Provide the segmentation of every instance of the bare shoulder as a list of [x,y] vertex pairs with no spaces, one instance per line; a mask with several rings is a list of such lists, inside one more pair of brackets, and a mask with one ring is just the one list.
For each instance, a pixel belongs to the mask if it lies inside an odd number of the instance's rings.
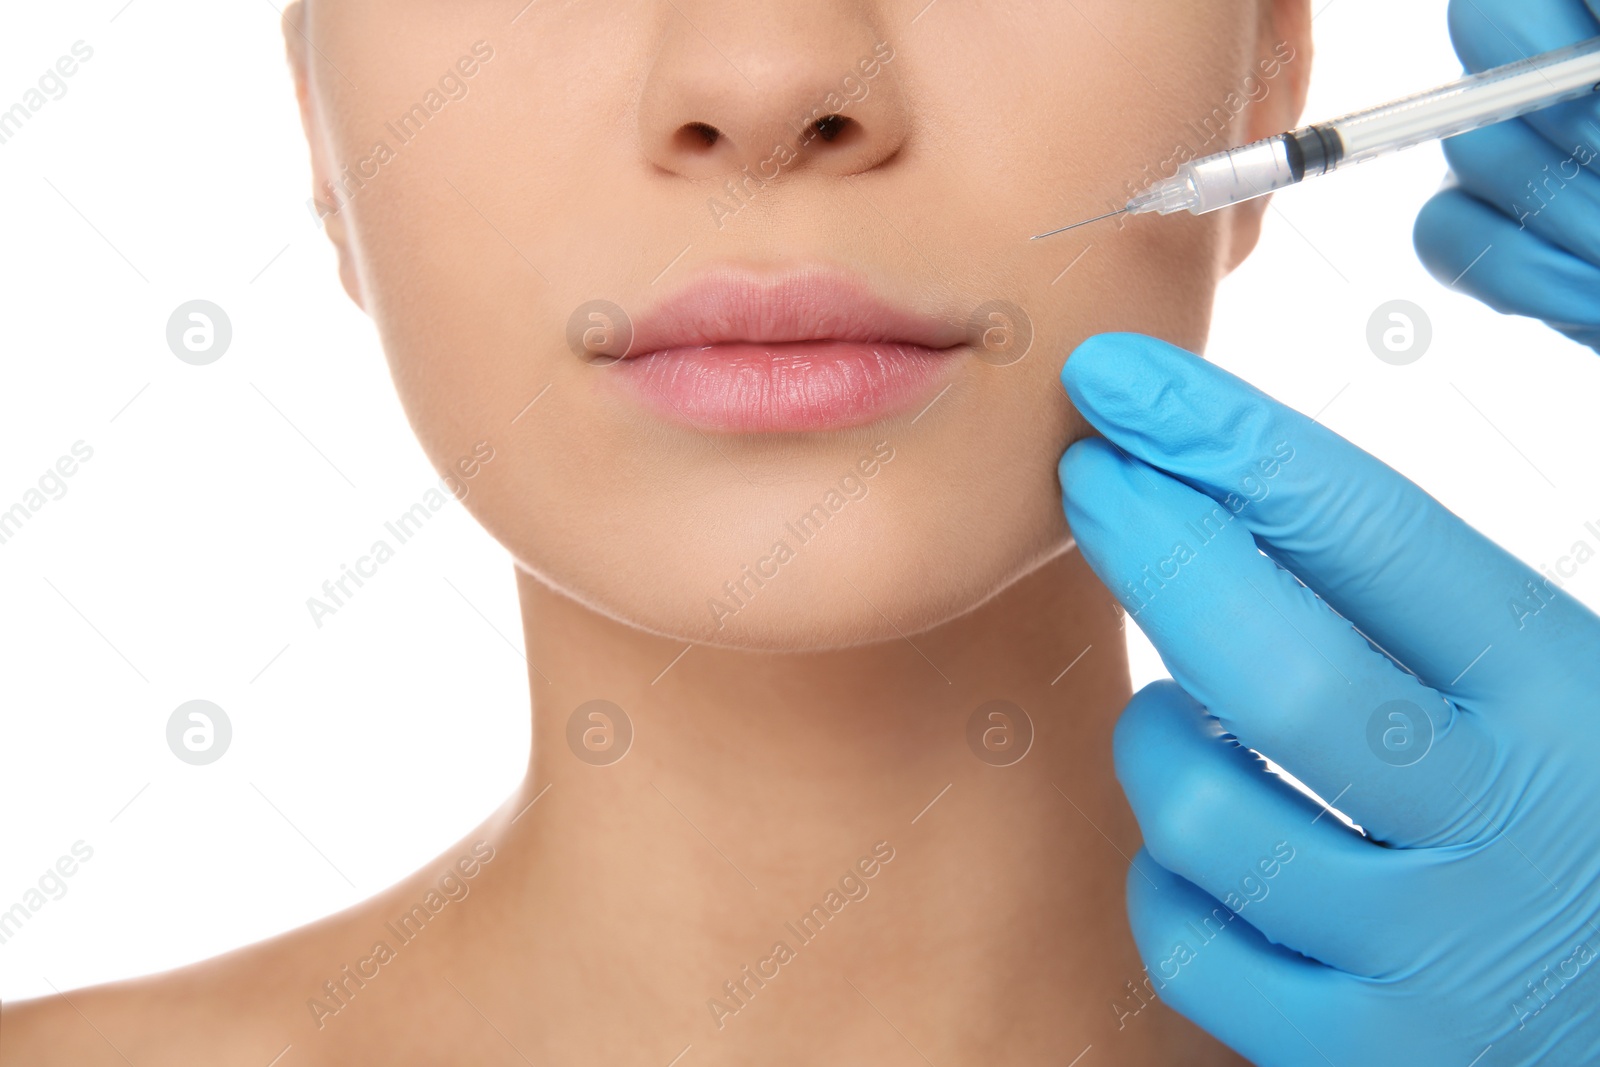
[[437,961],[459,951],[456,922],[449,905],[472,888],[495,853],[476,833],[405,880],[346,910],[274,938],[169,972],[0,1005],[0,1067],[111,1067],[206,1064],[210,1067],[305,1067],[354,1062],[349,1055],[358,1048],[371,1055],[377,1046],[394,1044],[394,1057],[380,1062],[404,1062],[417,1054],[428,1060],[424,1030],[416,1025],[436,991]]
[[99,985],[0,1006],[0,1063],[7,1067],[85,1067],[195,1063],[264,1067],[288,1042],[269,1048],[285,1028],[269,1006],[282,995],[283,978],[293,969],[293,949],[303,931],[295,931],[283,937],[165,973]]

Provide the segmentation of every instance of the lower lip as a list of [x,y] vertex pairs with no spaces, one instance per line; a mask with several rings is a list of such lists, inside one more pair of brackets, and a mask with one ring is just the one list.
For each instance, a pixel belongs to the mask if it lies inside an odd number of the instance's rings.
[[909,344],[815,341],[776,344],[736,343],[664,350],[619,361],[610,370],[654,412],[700,429],[742,433],[814,431],[865,424],[925,404],[934,386],[958,361],[953,349],[937,350]]

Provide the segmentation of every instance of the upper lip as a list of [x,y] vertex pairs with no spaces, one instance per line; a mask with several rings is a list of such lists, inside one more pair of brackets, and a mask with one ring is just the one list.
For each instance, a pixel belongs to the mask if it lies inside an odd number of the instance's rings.
[[726,266],[703,274],[635,317],[627,356],[638,356],[675,348],[708,346],[726,343],[779,343],[819,341],[902,344],[942,350],[968,341],[966,326],[891,303],[848,274],[826,267],[810,267],[772,275]]

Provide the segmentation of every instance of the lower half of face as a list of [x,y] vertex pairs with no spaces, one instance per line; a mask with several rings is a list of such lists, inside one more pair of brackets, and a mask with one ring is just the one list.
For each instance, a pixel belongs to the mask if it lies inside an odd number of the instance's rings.
[[311,2],[312,89],[336,204],[364,304],[379,326],[403,405],[435,466],[471,486],[463,503],[527,570],[598,611],[685,641],[771,649],[827,648],[911,634],[966,612],[1067,545],[1055,471],[1062,450],[1087,431],[1057,381],[1066,354],[1091,333],[1132,329],[1200,347],[1226,242],[1218,224],[1186,217],[1106,223],[1039,243],[1027,236],[1116,206],[1179,148],[1218,150],[1202,133],[1254,62],[1259,5],[1252,0],[932,5],[920,0],[533,5],[512,21],[503,3]]

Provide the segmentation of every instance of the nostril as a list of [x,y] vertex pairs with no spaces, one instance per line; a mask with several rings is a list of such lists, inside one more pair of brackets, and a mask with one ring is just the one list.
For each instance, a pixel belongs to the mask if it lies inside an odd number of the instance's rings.
[[714,146],[721,138],[721,132],[711,125],[701,122],[690,122],[681,127],[675,135],[681,149],[695,151]]
[[828,115],[816,121],[814,127],[820,137],[826,142],[833,142],[845,134],[852,126],[856,125],[853,120],[846,116],[838,115]]
[[[673,136],[678,150],[690,154],[699,154],[719,144],[723,139],[723,133],[716,127],[702,121],[693,121],[680,126]],[[830,144],[851,140],[860,128],[859,123],[846,115],[832,114],[813,121],[810,127],[815,138]],[[802,138],[801,147],[806,142]]]

